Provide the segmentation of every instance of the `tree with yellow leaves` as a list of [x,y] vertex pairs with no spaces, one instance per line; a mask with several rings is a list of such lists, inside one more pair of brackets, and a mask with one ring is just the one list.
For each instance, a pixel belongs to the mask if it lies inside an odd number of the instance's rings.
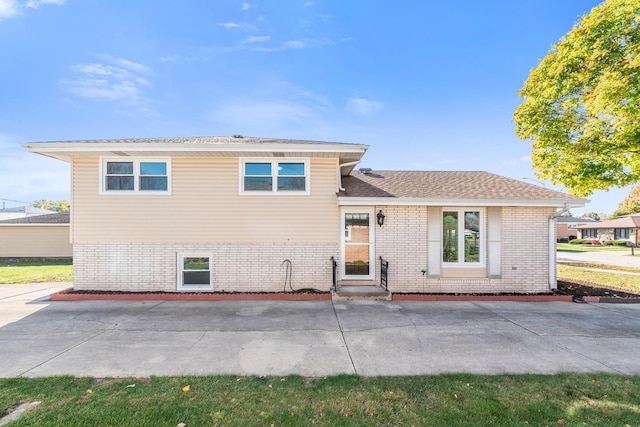
[[573,194],[586,197],[596,190],[606,190],[615,186],[623,186],[640,181],[640,0],[606,0],[580,19],[570,32],[557,43],[531,72],[519,93],[524,99],[514,113],[517,134],[522,140],[532,140],[532,161],[538,178],[563,185]]

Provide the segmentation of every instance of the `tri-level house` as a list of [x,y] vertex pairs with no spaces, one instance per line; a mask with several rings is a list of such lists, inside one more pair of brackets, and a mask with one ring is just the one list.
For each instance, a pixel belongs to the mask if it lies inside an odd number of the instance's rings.
[[292,289],[309,288],[330,291],[334,276],[339,285],[378,284],[381,278],[381,257],[388,270],[387,283],[391,292],[422,293],[445,293],[546,292],[555,285],[555,218],[567,209],[584,205],[587,200],[486,172],[385,171],[356,168],[368,145],[234,136],[226,137],[160,138],[41,142],[23,144],[30,151],[71,163],[72,234],[75,290],[208,292],[280,292],[286,284]]

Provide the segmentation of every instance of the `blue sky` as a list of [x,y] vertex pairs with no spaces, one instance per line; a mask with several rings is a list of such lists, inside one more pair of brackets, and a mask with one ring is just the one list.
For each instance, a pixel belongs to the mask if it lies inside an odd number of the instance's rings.
[[[440,170],[484,170],[518,179],[533,178],[530,159],[530,144],[517,139],[511,115],[520,101],[517,93],[530,71],[578,18],[600,2],[592,0],[478,1],[288,0],[256,1],[0,0],[0,198],[23,201],[69,198],[69,165],[26,152],[19,143],[37,141],[137,137],[241,135],[361,143],[371,145],[360,166],[377,169]],[[572,211],[577,214],[591,211],[611,213],[629,192],[627,188],[595,193],[586,209]]]

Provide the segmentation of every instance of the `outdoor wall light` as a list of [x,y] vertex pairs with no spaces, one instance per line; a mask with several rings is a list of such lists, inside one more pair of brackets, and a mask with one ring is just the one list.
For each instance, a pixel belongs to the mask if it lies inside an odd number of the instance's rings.
[[379,210],[379,211],[376,216],[377,216],[377,224],[380,226],[382,226],[384,223],[385,216],[382,211],[383,210]]

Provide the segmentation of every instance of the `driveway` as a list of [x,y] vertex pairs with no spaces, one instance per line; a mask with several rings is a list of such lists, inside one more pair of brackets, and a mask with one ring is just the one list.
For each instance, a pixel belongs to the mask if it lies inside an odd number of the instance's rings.
[[[603,264],[618,266],[635,267],[640,268],[640,256],[631,256],[630,248],[628,251],[615,251],[573,252],[557,251],[557,261],[561,263],[564,262],[585,262]],[[640,254],[640,248],[635,249],[636,254]]]
[[206,375],[210,374],[323,376],[345,373],[365,376],[434,374],[452,372],[488,374],[510,373],[607,372],[640,375],[640,305],[512,302],[318,301],[180,301],[106,301],[52,302],[42,296],[51,290],[36,288],[8,296],[3,284],[0,288],[0,310],[6,322],[0,329],[0,377],[65,375],[92,376]]

